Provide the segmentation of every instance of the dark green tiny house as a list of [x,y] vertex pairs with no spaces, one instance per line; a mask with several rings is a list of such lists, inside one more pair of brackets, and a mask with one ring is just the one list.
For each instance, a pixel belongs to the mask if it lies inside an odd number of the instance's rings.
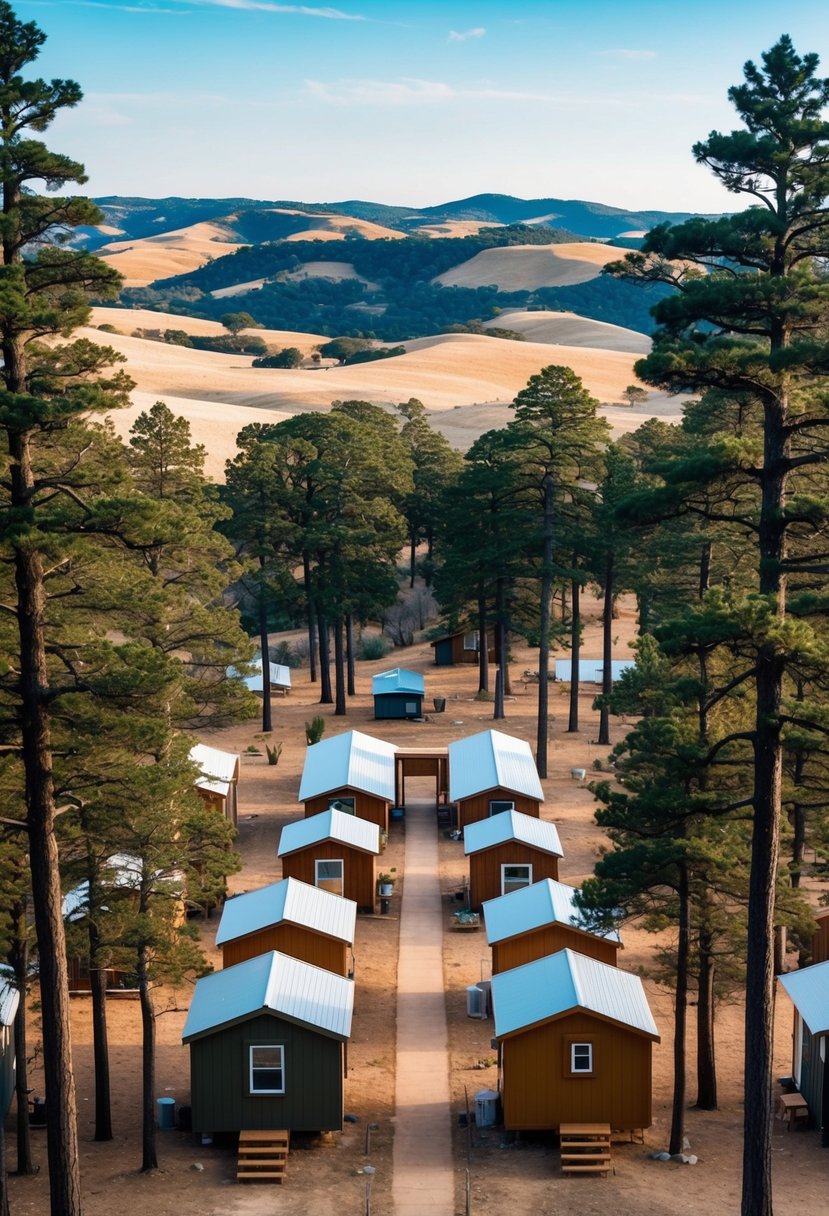
[[398,668],[376,675],[372,682],[372,692],[374,701],[375,719],[418,719],[422,717],[422,703],[425,692],[425,684],[423,676],[418,673]]
[[350,1035],[353,1000],[353,981],[277,952],[270,952],[198,980],[181,1041],[190,1046],[192,1130],[203,1133],[275,1130],[314,1132],[342,1129],[347,1041]]
[[808,1105],[810,1119],[822,1132],[823,1147],[829,1147],[829,1070],[826,1066],[826,1049],[829,1036],[829,960],[779,976],[780,982],[794,1005],[794,1022],[792,1064],[792,1076],[798,1089]]

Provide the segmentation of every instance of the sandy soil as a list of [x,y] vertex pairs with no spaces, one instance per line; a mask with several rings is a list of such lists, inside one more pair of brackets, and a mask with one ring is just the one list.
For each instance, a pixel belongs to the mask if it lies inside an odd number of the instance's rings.
[[482,228],[495,228],[504,226],[496,222],[464,220],[446,220],[441,222],[420,224],[412,229],[412,235],[427,236],[433,239],[449,237],[463,237],[477,234]]
[[209,261],[233,252],[239,247],[240,242],[233,239],[227,229],[219,223],[202,222],[187,227],[132,241],[117,241],[106,244],[97,251],[97,255],[115,267],[124,277],[126,287],[145,286],[158,279],[191,272]]
[[[371,1211],[391,1213],[391,1150],[393,1131],[394,1035],[398,886],[389,916],[358,917],[354,1032],[349,1052],[346,1110],[359,1119],[327,1142],[295,1142],[285,1185],[278,1191],[233,1185],[234,1157],[230,1145],[204,1146],[178,1131],[159,1133],[159,1172],[140,1176],[138,1138],[139,1019],[137,1002],[110,1002],[115,1138],[109,1145],[92,1142],[92,1080],[88,1000],[73,1002],[76,1074],[79,1092],[82,1165],[87,1216],[108,1216],[127,1202],[163,1216],[246,1216],[267,1211],[324,1216],[363,1212],[366,1176],[359,1172],[369,1160],[375,1168]],[[550,1137],[527,1137],[510,1144],[499,1129],[455,1129],[456,1211],[463,1212],[464,1170],[470,1168],[474,1211],[604,1216],[610,1204],[615,1216],[677,1216],[701,1212],[729,1216],[740,1208],[742,1009],[739,1003],[720,1008],[717,1029],[721,1109],[715,1113],[688,1112],[687,1136],[701,1163],[695,1167],[654,1163],[646,1153],[664,1145],[670,1117],[672,994],[647,980],[648,993],[663,1040],[654,1053],[654,1123],[643,1145],[627,1144],[614,1147],[615,1175],[607,1179],[562,1179]],[[430,647],[424,643],[376,662],[358,664],[358,694],[342,721],[323,708],[328,734],[355,727],[402,744],[435,745],[491,725],[491,707],[474,699],[477,682],[475,668],[435,669]],[[210,743],[243,752],[238,845],[245,867],[230,883],[237,892],[280,878],[276,849],[281,826],[299,816],[296,794],[304,755],[303,722],[319,709],[305,669],[294,672],[294,693],[275,702],[275,737],[285,745],[278,768],[244,752],[248,745],[262,746],[257,721],[209,735]],[[446,913],[444,964],[454,1114],[459,1116],[478,1090],[496,1087],[491,1023],[466,1018],[465,987],[490,973],[484,934],[455,934],[451,928],[452,892],[461,886],[465,872],[462,846],[440,833],[440,874]],[[577,736],[566,735],[566,689],[553,687],[550,765],[543,816],[556,821],[564,848],[561,879],[574,884],[590,873],[603,838],[592,820],[591,792],[570,779],[571,766],[588,767],[603,753],[593,743],[597,719],[590,706],[596,690],[587,686],[582,693],[583,729]],[[788,1132],[775,1121],[773,1161],[777,1216],[817,1216],[825,1211],[829,1164],[815,1131]],[[370,676],[398,661],[426,675],[427,697],[447,696],[447,711],[422,723],[374,723],[370,698]],[[187,1101],[188,1056],[179,1039],[189,997],[188,990],[159,993],[159,1054],[156,1093]],[[520,681],[521,671],[536,664],[533,652],[516,646],[505,730],[534,742],[535,685]],[[45,1145],[36,1132],[35,1153],[40,1175],[11,1180],[12,1212],[37,1216],[46,1211]],[[647,968],[656,942],[648,935],[627,927],[619,965],[629,969]],[[776,1076],[790,1071],[791,1007],[781,995],[777,1013]],[[393,825],[383,865],[403,875],[404,825]],[[616,655],[622,658],[634,629],[633,612],[624,609],[618,621]],[[199,926],[208,956],[216,963],[215,918]],[[599,650],[596,624],[587,629],[586,654]],[[428,797],[430,783],[409,782],[410,797]],[[364,1156],[366,1126],[374,1122],[370,1159]],[[693,1009],[688,1061],[693,1071]],[[622,735],[624,724],[614,723],[614,738]]]
[[504,291],[532,290],[540,287],[569,286],[588,281],[598,276],[603,266],[624,256],[624,250],[587,242],[574,242],[547,246],[521,245],[484,250],[466,262],[441,274],[433,281],[444,286],[476,287],[496,284]]
[[637,331],[584,317],[570,312],[503,310],[496,319],[483,323],[488,327],[503,327],[521,333],[527,341],[569,346],[583,346],[643,355],[649,353],[652,344],[648,336]]

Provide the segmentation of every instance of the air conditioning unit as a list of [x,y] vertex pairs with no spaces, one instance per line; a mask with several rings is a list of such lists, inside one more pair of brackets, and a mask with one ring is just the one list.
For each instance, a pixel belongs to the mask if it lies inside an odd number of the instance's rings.
[[491,981],[481,981],[480,983],[467,987],[466,991],[467,997],[467,1016],[472,1018],[485,1019],[489,1017],[490,1005],[490,997]]

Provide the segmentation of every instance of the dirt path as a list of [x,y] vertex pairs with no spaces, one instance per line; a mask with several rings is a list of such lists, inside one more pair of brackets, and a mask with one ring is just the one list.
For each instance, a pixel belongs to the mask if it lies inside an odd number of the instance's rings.
[[396,1109],[393,1157],[393,1196],[396,1216],[452,1216],[454,1209],[454,1177],[452,1156],[448,1045],[442,963],[443,920],[441,906],[434,804],[412,803],[407,805],[406,826],[405,880],[402,900],[398,968],[396,1080]]

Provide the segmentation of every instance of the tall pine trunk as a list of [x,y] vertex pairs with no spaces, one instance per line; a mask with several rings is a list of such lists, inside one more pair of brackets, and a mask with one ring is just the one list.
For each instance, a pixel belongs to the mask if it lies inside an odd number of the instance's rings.
[[489,656],[487,631],[488,627],[485,595],[483,589],[479,586],[477,601],[477,615],[479,644],[478,657],[479,683],[478,692],[489,692]]
[[695,1105],[698,1109],[710,1111],[718,1109],[718,1103],[714,1032],[715,1016],[715,962],[711,932],[702,927],[699,934],[699,967],[697,1017],[697,1097]]
[[346,619],[346,654],[347,676],[347,694],[352,697],[356,695],[355,647],[354,646],[354,622],[352,613],[348,613]]
[[111,1099],[107,1023],[106,988],[106,968],[101,966],[101,950],[97,922],[97,910],[99,905],[91,866],[88,876],[90,913],[88,930],[89,972],[92,1014],[95,1097],[95,1141],[104,1142],[112,1139]]
[[259,558],[260,564],[258,591],[259,639],[262,674],[262,729],[265,733],[272,731],[272,717],[270,672],[267,597],[265,579],[265,558]]
[[548,471],[543,480],[543,541],[539,622],[539,670],[537,731],[536,752],[536,766],[540,777],[547,777],[548,732],[549,728],[549,664],[551,603],[553,588],[553,552],[554,536],[553,475]]
[[34,1173],[31,1148],[31,1132],[29,1118],[28,1058],[27,1035],[27,1016],[26,1003],[29,974],[29,947],[26,911],[27,900],[25,896],[15,903],[12,913],[13,937],[9,959],[14,972],[16,988],[19,994],[19,1002],[14,1024],[16,1115],[16,1174],[25,1175]]
[[320,683],[321,687],[320,704],[333,704],[331,683],[329,639],[328,623],[318,613],[317,622],[320,668]]
[[343,620],[339,618],[333,622],[334,648],[335,688],[336,690],[334,716],[345,716],[347,712],[346,699],[344,653],[343,640]]
[[310,683],[316,683],[318,679],[317,660],[317,627],[310,561],[310,557],[307,551],[303,551],[303,577],[305,589],[307,616],[307,625],[309,652],[309,667]]
[[679,929],[676,972],[675,1016],[673,1049],[674,1079],[669,1151],[672,1155],[683,1152],[686,1091],[686,1037],[688,974],[690,947],[690,914],[689,887],[687,869],[684,863],[680,863],[677,894],[679,902]]
[[597,742],[602,745],[610,745],[609,717],[610,716],[609,699],[612,689],[612,645],[614,582],[614,555],[612,550],[608,550],[605,568],[603,614],[603,666],[602,699],[598,737]]
[[142,1028],[142,1173],[154,1170],[158,1167],[156,1141],[155,1108],[155,1019],[149,975],[149,948],[145,943],[138,947],[137,972]]
[[[82,1207],[78,1148],[76,1099],[72,1061],[68,976],[57,843],[55,835],[55,810],[45,637],[45,591],[41,553],[33,546],[19,547],[14,553],[18,632],[20,644],[20,720],[34,920],[39,949],[39,972],[42,1008],[42,1030],[51,1216],[80,1216]],[[9,435],[11,506],[23,515],[29,511],[34,478],[27,435],[12,431]],[[9,344],[3,344],[7,359]]]
[[579,721],[580,659],[581,639],[580,598],[580,581],[574,577],[571,588],[572,607],[571,630],[571,679],[569,703],[568,733],[578,732],[580,728]]

